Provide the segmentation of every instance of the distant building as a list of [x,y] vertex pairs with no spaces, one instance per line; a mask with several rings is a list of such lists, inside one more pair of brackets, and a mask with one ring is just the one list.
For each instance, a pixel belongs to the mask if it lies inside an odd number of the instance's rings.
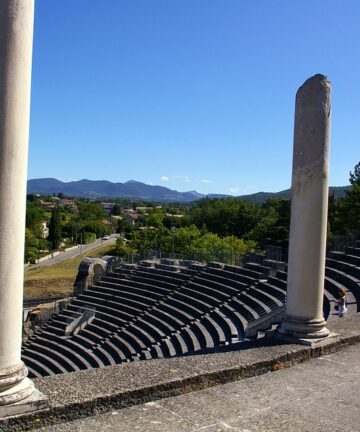
[[139,215],[136,213],[132,214],[131,213],[127,214],[124,214],[123,219],[125,221],[133,225],[134,225],[139,222]]
[[64,207],[71,213],[75,213],[75,214],[79,213],[78,208],[74,200],[68,199],[59,199],[58,201],[58,205]]
[[122,216],[114,215],[110,215],[109,219],[110,221],[111,222],[116,221],[123,220],[123,217]]
[[40,200],[41,206],[44,210],[51,210],[55,208],[56,206],[56,204],[52,202],[49,202],[41,201]]
[[111,212],[113,208],[115,205],[115,203],[109,202],[101,202],[101,207],[104,211]]
[[185,215],[181,214],[176,214],[166,213],[167,218],[168,217],[177,218],[181,218]]

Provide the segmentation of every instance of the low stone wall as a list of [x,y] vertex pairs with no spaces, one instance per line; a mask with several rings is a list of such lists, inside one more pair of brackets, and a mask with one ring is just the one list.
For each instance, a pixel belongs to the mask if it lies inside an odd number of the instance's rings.
[[54,258],[54,257],[59,255],[60,252],[58,251],[56,251],[52,253],[35,260],[35,264],[40,263],[49,259]]
[[80,248],[80,246],[78,245],[73,246],[68,248],[65,248],[64,251],[66,252]]

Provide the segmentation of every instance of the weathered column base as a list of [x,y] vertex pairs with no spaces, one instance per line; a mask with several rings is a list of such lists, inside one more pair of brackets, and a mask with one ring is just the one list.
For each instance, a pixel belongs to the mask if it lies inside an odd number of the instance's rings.
[[[40,392],[40,391],[33,387],[33,392],[27,397],[17,402],[6,405],[0,406],[0,419],[12,416],[14,416],[26,413],[44,409],[48,407],[48,398]],[[31,382],[32,386],[34,385],[27,377],[26,380]]]
[[278,329],[278,333],[282,335],[290,336],[294,338],[305,339],[319,339],[327,337],[331,334],[330,333],[326,326],[326,321],[323,319],[306,320],[293,317],[287,314],[286,314]]
[[27,370],[23,362],[21,362],[17,365],[6,369],[0,370],[0,418],[19,414],[44,408],[47,406],[47,398],[35,389],[33,382],[27,377]]

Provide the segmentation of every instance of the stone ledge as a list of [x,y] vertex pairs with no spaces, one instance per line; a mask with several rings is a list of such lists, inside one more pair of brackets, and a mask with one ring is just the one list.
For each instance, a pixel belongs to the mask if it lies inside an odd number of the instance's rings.
[[332,339],[318,347],[313,348],[301,345],[282,343],[271,337],[241,344],[239,350],[216,353],[129,363],[110,367],[60,375],[34,380],[36,387],[49,398],[49,409],[0,420],[0,431],[24,431],[47,425],[78,419],[105,412],[202,389],[221,384],[246,378],[289,367],[307,360],[334,352],[346,346],[360,342],[360,314],[329,323],[328,328],[339,335],[339,339]]

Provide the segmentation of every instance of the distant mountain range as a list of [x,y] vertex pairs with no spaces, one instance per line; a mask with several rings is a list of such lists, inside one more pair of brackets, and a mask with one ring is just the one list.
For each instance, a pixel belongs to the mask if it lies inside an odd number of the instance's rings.
[[[131,180],[125,183],[114,183],[105,180],[97,181],[93,181],[84,179],[79,181],[65,182],[52,178],[36,179],[28,180],[27,185],[27,193],[32,194],[49,195],[61,193],[67,196],[81,197],[94,199],[117,198],[127,198],[135,200],[182,203],[191,202],[205,197],[212,198],[216,198],[229,197],[229,195],[213,194],[204,195],[196,191],[180,192],[161,186],[153,186]],[[247,200],[259,204],[263,203],[269,199],[276,198],[290,199],[290,189],[275,193],[265,192],[260,192],[249,195],[243,195],[236,198]],[[330,193],[334,192],[336,197],[343,196],[345,192],[350,186],[342,187],[330,187]]]

